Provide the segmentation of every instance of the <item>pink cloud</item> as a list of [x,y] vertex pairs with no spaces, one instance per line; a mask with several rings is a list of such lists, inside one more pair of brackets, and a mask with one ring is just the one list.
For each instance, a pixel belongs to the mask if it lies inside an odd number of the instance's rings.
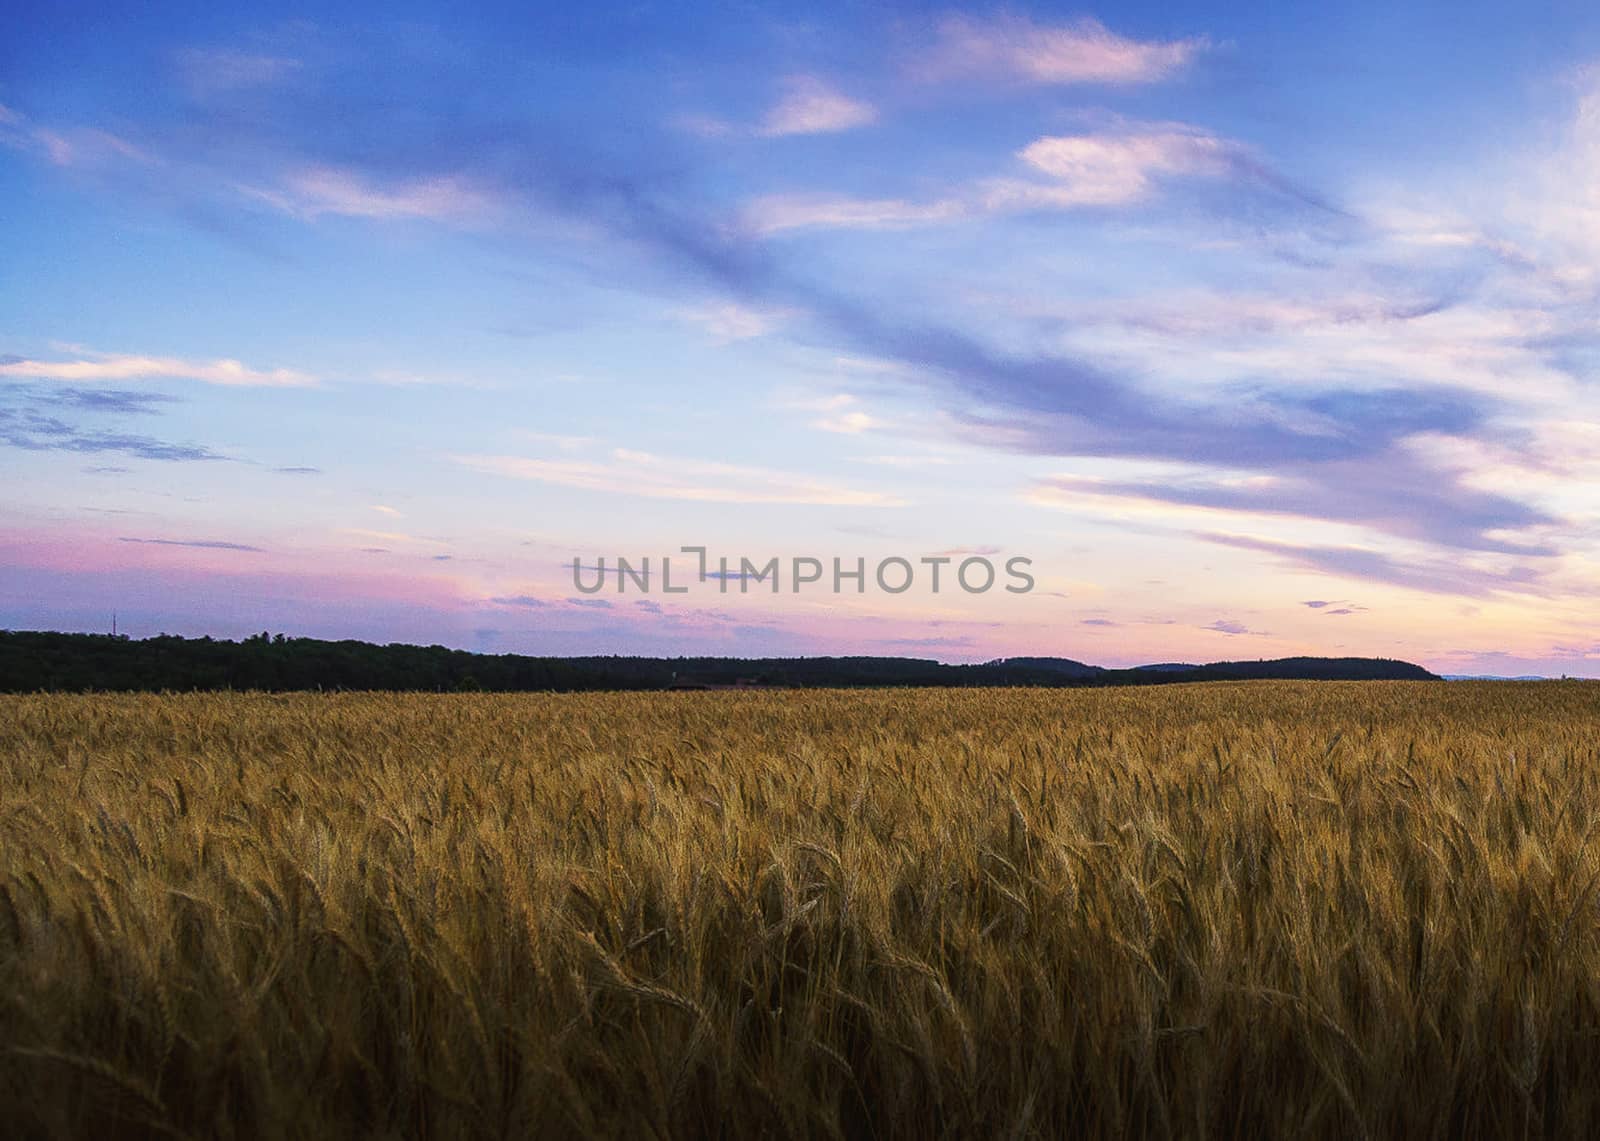
[[876,108],[866,102],[846,96],[818,78],[810,76],[795,76],[786,81],[786,94],[765,116],[759,133],[771,137],[839,132],[871,124],[877,120]]
[[1041,26],[1022,16],[1010,16],[984,21],[965,16],[951,16],[940,25],[938,44],[920,69],[930,80],[979,74],[1038,84],[1142,84],[1168,79],[1184,69],[1209,43],[1203,38],[1162,41],[1142,41],[1120,36],[1090,17],[1061,27]]
[[461,176],[443,175],[380,184],[353,171],[329,167],[309,167],[286,176],[279,187],[273,189],[247,188],[247,193],[287,213],[309,221],[327,215],[390,221],[414,218],[463,221],[481,218],[498,210],[500,199],[493,193]]
[[201,361],[136,354],[99,353],[84,350],[74,360],[52,361],[33,359],[11,359],[0,361],[0,376],[80,382],[156,379],[182,379],[228,387],[297,387],[315,385],[318,380],[309,374],[286,368],[264,369],[250,367],[235,359]]

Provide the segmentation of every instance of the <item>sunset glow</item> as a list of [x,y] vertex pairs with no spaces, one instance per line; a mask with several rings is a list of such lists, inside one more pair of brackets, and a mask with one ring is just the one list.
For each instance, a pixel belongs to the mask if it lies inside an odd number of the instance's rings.
[[[12,23],[0,62],[0,628],[187,634],[235,638],[262,631],[536,654],[898,655],[958,661],[1050,654],[1105,665],[1316,655],[1405,658],[1444,674],[1600,675],[1600,17],[1570,5],[1534,28],[1511,6],[1353,4],[1279,20],[1265,3],[1115,8],[723,5],[594,7],[519,5],[470,17],[417,5],[355,5],[296,18],[208,6],[63,8]],[[614,582],[592,595],[575,588],[571,563],[670,556],[694,544],[730,558],[866,562],[867,589],[805,592],[713,578],[680,595]],[[1031,591],[878,590],[869,568],[926,558],[1030,559]]]

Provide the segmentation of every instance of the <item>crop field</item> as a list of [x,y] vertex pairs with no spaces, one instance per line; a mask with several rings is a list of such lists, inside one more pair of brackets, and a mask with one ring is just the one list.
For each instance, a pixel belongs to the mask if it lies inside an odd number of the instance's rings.
[[1088,690],[932,690],[570,695],[117,695],[0,697],[0,1122],[12,1137],[1567,1137],[1600,1133],[1600,683],[1254,683]]

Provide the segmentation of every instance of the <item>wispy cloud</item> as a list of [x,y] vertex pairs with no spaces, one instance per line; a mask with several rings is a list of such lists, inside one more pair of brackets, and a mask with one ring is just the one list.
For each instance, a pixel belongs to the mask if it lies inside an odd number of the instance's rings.
[[119,541],[129,543],[242,552],[249,553],[265,553],[264,549],[256,546],[220,540],[178,540],[158,538],[121,537]]
[[974,639],[969,635],[952,636],[903,637],[875,639],[875,644],[888,647],[935,649],[968,649],[975,645]]
[[0,413],[0,445],[35,451],[59,451],[83,454],[115,453],[134,458],[161,461],[215,461],[229,458],[205,446],[170,443],[146,436],[112,432],[82,431],[58,424],[27,425],[20,429],[8,423],[4,413]]
[[[18,401],[29,404],[83,412],[117,415],[148,415],[156,413],[164,406],[178,403],[178,398],[159,393],[129,391],[118,389],[16,384],[0,387],[0,400]],[[20,361],[18,357],[0,357],[0,366]]]
[[1537,528],[1554,522],[1550,516],[1517,500],[1464,485],[1424,466],[1404,451],[1392,451],[1355,460],[1331,459],[1318,464],[1282,463],[1275,474],[1220,482],[1214,478],[1166,482],[1061,475],[1041,482],[1035,491],[1041,501],[1063,505],[1100,499],[1245,515],[1276,516],[1354,524],[1395,535],[1461,549],[1528,555],[1552,555],[1555,550],[1537,536]]
[[494,597],[488,601],[496,605],[534,609],[543,608],[550,604],[546,600],[525,594]]
[[1269,376],[1285,387],[1339,380],[1351,387],[1390,387],[1401,377],[1411,386],[1454,388],[1549,405],[1568,403],[1579,389],[1562,363],[1559,343],[1579,332],[1581,306],[1540,306],[1527,297],[1471,296],[1488,289],[1470,286],[1471,278],[1493,273],[1480,267],[1436,273],[1414,262],[1407,277],[1385,289],[1350,289],[1346,280],[1370,273],[1361,263],[1334,268],[1299,286],[1299,297],[1270,297],[1257,294],[1189,291],[1173,296],[1061,305],[1022,296],[993,299],[995,308],[1011,317],[1040,322],[1083,350],[1117,356],[1149,374],[1182,374],[1189,383],[1213,385],[1246,375]]
[[869,125],[877,120],[877,111],[871,104],[845,95],[818,77],[798,74],[785,81],[785,94],[762,120],[759,133],[771,137],[839,132]]
[[500,205],[499,196],[463,175],[440,175],[379,182],[353,170],[322,166],[303,169],[286,175],[277,187],[249,187],[247,193],[285,212],[310,221],[325,215],[381,220],[424,219],[447,221],[485,221],[497,213]]
[[1127,206],[1151,197],[1163,182],[1182,178],[1228,180],[1305,200],[1311,198],[1253,157],[1244,145],[1183,123],[1118,121],[1092,131],[1039,137],[1016,153],[1022,172],[980,179],[923,202],[900,198],[858,198],[833,194],[776,194],[755,199],[744,207],[741,225],[751,234],[762,235],[801,229],[892,230],[947,223],[1007,213]]
[[730,302],[722,302],[673,310],[675,315],[703,329],[718,343],[728,343],[758,338],[773,332],[794,312],[790,309],[761,307]]
[[1270,554],[1289,566],[1341,578],[1378,582],[1428,593],[1483,597],[1502,591],[1516,593],[1540,593],[1540,574],[1535,568],[1519,564],[1502,569],[1480,569],[1457,561],[1437,560],[1405,562],[1380,551],[1365,548],[1293,544],[1249,536],[1220,533],[1197,533],[1195,537],[1221,545]]
[[1236,620],[1224,619],[1218,619],[1202,628],[1212,631],[1234,636],[1248,634],[1252,632],[1245,624]]
[[177,53],[177,64],[179,75],[192,94],[203,98],[228,93],[271,86],[300,71],[303,65],[301,60],[280,55],[265,54],[224,48],[188,48]]
[[181,461],[185,459],[228,459],[224,455],[196,443],[170,443],[144,435],[129,435],[124,432],[79,432],[70,429],[52,430],[48,434],[11,432],[0,417],[0,444],[29,451],[74,451],[81,454],[115,453],[139,459],[161,459],[165,461]]
[[852,393],[838,393],[827,396],[792,399],[784,402],[783,406],[794,410],[823,414],[811,422],[811,426],[824,431],[845,435],[858,435],[876,426],[878,421],[860,407],[860,399]]
[[616,448],[606,462],[523,458],[514,456],[466,455],[453,457],[457,462],[479,471],[591,490],[651,498],[730,503],[804,504],[843,506],[898,506],[904,501],[885,493],[853,489],[805,476],[755,467],[665,457]]
[[971,203],[955,197],[926,202],[915,202],[903,199],[865,199],[826,193],[820,194],[783,194],[763,196],[748,203],[741,212],[741,226],[748,232],[759,235],[806,229],[896,230],[952,221],[970,216],[974,210]]
[[[1057,125],[983,176],[928,191],[915,181],[877,182],[865,195],[784,196],[759,200],[743,229],[708,207],[700,174],[654,145],[617,157],[587,135],[476,112],[467,83],[431,92],[426,115],[394,113],[418,108],[379,99],[296,103],[279,117],[220,117],[204,127],[285,165],[255,172],[283,209],[309,220],[326,215],[454,220],[508,205],[611,239],[658,270],[758,313],[791,306],[806,313],[806,332],[841,350],[884,361],[944,405],[960,438],[985,447],[1047,456],[1122,457],[1195,465],[1196,479],[1112,480],[1114,486],[1053,488],[1059,494],[1345,523],[1456,549],[1533,557],[1549,552],[1558,513],[1511,484],[1486,492],[1477,477],[1410,448],[1419,435],[1512,441],[1501,400],[1529,382],[1530,343],[1585,336],[1582,256],[1548,269],[1515,269],[1510,244],[1494,244],[1487,222],[1440,213],[1398,229],[1369,224],[1360,254],[1319,246],[1304,258],[1305,278],[1262,276],[1230,329],[1264,323],[1285,340],[1254,354],[1221,351],[1200,312],[1171,333],[1172,376],[1164,375],[1124,342],[1084,347],[1083,323],[1070,318],[1036,341],[873,288],[871,259],[828,282],[829,262],[785,262],[784,244],[751,239],[804,227],[888,229],[1024,211],[1132,206],[1214,185],[1254,187],[1306,198],[1270,172],[1243,143],[1185,124],[1098,119],[1090,130],[1065,132]],[[1205,51],[1205,41],[1185,38],[1130,39],[1091,21],[1053,27],[1025,18],[954,16],[940,25],[938,41],[922,60],[930,75],[1065,84],[1143,84],[1176,77]],[[1482,342],[1446,355],[1449,343],[1491,310],[1459,308],[1452,320],[1412,319],[1395,295],[1416,293],[1423,308],[1437,301],[1428,287],[1373,292],[1373,306],[1347,321],[1337,309],[1296,315],[1306,281],[1370,255],[1375,281],[1421,249],[1452,260],[1470,251],[1539,303],[1515,309],[1497,297],[1495,336],[1520,351],[1494,360],[1496,390],[1447,378]],[[523,477],[665,497],[724,499],[752,494],[746,481],[729,471],[661,470],[612,457],[596,464],[474,456],[472,460],[536,466]],[[753,502],[812,501],[817,483],[806,477],[760,472]],[[1273,230],[1228,194],[1225,236],[1185,229],[1178,242],[1233,241],[1238,229]],[[1582,207],[1594,180],[1571,178],[1572,210],[1547,215],[1572,235],[1600,233]],[[1379,325],[1433,330],[1401,354],[1372,335]],[[1256,233],[1270,257],[1307,254],[1296,232]],[[1531,324],[1545,297],[1559,297],[1579,318]],[[1259,484],[1229,485],[1204,473],[1220,464],[1261,475]],[[1474,262],[1441,260],[1439,277],[1466,279],[1483,269]],[[1351,334],[1348,351],[1316,353],[1342,331]],[[301,121],[317,123],[315,137],[292,138]],[[1565,351],[1577,357],[1593,346],[1569,340]],[[1192,374],[1209,369],[1205,387],[1191,384]],[[858,427],[847,408],[837,428]],[[1424,374],[1437,388],[1416,391]]]
[[1325,616],[1347,616],[1367,612],[1369,608],[1348,602],[1321,600],[1302,601],[1301,605],[1318,611]]
[[109,168],[125,163],[152,165],[158,161],[149,151],[121,136],[102,129],[90,127],[53,127],[36,123],[16,110],[0,105],[0,144],[21,152],[31,153],[58,167],[82,169]]
[[159,357],[134,354],[99,353],[84,351],[76,359],[55,361],[10,357],[0,361],[0,377],[11,377],[68,381],[117,381],[151,379],[191,380],[209,384],[234,387],[300,387],[318,384],[317,378],[297,370],[252,368],[235,359],[196,361],[173,357]]
[[1008,15],[987,19],[959,15],[948,17],[939,25],[937,43],[919,62],[916,70],[928,80],[962,77],[983,77],[1035,84],[1145,84],[1169,79],[1184,70],[1210,44],[1203,38],[1140,41],[1116,34],[1091,17],[1061,26],[1038,25],[1023,15]]
[[700,113],[684,113],[673,116],[669,121],[675,129],[705,139],[763,138],[768,139],[844,132],[873,124],[879,117],[877,108],[865,100],[847,95],[820,76],[795,73],[782,81],[782,95],[754,125],[741,124],[720,116]]
[[62,418],[73,413],[107,415],[150,414],[168,399],[152,394],[128,394],[90,389],[43,389],[26,385],[0,386],[0,446],[39,452],[51,451],[84,454],[120,454],[135,458],[164,461],[220,460],[227,458],[201,445],[169,443],[150,436],[87,426]]
[[964,556],[974,556],[987,557],[1001,553],[1004,548],[994,545],[949,548],[933,552],[933,556],[959,557]]
[[[1336,517],[1398,522],[1414,531],[1492,542],[1494,533],[1547,523],[1549,516],[1506,497],[1473,500],[1459,478],[1397,453],[1401,440],[1425,432],[1464,435],[1486,432],[1492,405],[1476,395],[1449,388],[1419,394],[1398,384],[1380,391],[1343,391],[1337,378],[1287,391],[1262,383],[1186,394],[1185,399],[1140,384],[1115,361],[1061,346],[1034,354],[1000,350],[946,318],[908,319],[892,303],[857,288],[831,287],[743,229],[728,226],[675,178],[610,162],[565,140],[504,129],[468,118],[455,133],[475,139],[474,147],[436,147],[428,153],[436,168],[483,172],[500,185],[517,185],[518,201],[599,231],[703,288],[710,284],[740,306],[801,308],[811,330],[838,351],[886,362],[937,395],[958,438],[983,447],[1044,455],[1117,456],[1200,464],[1227,463],[1313,486],[1347,481],[1360,490]],[[1115,121],[1091,133],[1117,142],[1090,148],[1098,172],[1132,169],[1149,184],[1178,178],[1223,176],[1275,187],[1239,148],[1201,132],[1159,124]],[[694,480],[650,470],[639,480],[629,464],[473,456],[528,478],[637,494],[725,501],[883,502],[886,496],[849,491],[748,488],[736,473],[712,473]],[[393,149],[436,143],[436,130],[419,139],[387,122],[356,116],[340,132],[347,163],[358,163],[374,131]],[[1071,184],[1046,168],[1071,171],[1071,158],[1045,150],[1017,160],[1040,185]],[[1398,488],[1440,486],[1458,510],[1441,524],[1428,518],[1441,499],[1407,504]],[[1363,477],[1360,467],[1379,456],[1383,465]]]
[[1134,124],[1117,131],[1041,137],[1022,149],[1018,155],[1028,166],[1052,179],[1048,183],[1002,180],[989,185],[985,203],[992,209],[1026,206],[1121,205],[1147,196],[1160,176],[1224,177],[1244,170],[1246,151],[1242,146],[1186,124],[1166,124]]
[[432,545],[436,546],[446,544],[448,540],[435,537],[414,535],[406,533],[385,531],[363,528],[344,528],[343,533],[389,542]]
[[859,435],[875,427],[878,422],[869,414],[860,410],[852,410],[833,416],[829,416],[813,421],[812,426],[824,431],[845,435]]

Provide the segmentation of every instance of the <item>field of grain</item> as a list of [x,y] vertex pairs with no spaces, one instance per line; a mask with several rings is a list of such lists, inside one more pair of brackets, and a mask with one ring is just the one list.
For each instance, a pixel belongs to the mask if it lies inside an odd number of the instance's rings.
[[1130,689],[481,696],[305,695],[0,697],[0,1119],[12,1137],[1407,1136],[1438,1138],[1596,1135],[1600,1120],[1600,684],[1247,683]]

